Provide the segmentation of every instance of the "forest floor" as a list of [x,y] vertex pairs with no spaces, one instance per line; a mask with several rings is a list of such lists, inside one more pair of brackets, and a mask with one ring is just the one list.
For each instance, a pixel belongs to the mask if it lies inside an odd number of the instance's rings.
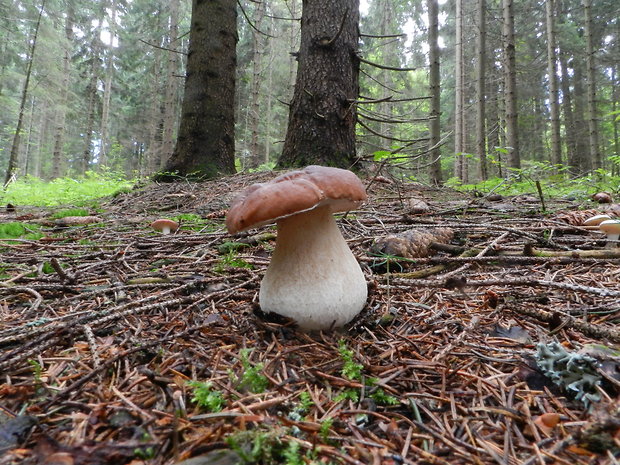
[[[343,330],[305,334],[287,323],[262,316],[257,303],[258,287],[274,246],[272,226],[232,238],[223,226],[227,206],[235,194],[249,184],[273,178],[273,173],[238,175],[207,183],[150,184],[101,202],[95,214],[106,223],[66,226],[49,219],[50,210],[22,206],[0,214],[0,222],[17,221],[44,224],[45,237],[38,240],[0,240],[3,279],[0,289],[0,464],[217,464],[279,464],[332,463],[355,464],[618,464],[620,460],[620,257],[620,248],[607,249],[600,233],[580,227],[581,209],[603,207],[547,198],[545,214],[535,194],[508,198],[476,197],[450,190],[378,179],[368,182],[369,201],[359,210],[337,220],[369,282],[369,300],[364,312]],[[371,247],[375,240],[389,233],[414,242],[417,259],[391,260]],[[158,217],[182,217],[182,228],[171,236],[154,233],[148,225]],[[437,246],[432,232],[449,227],[449,246]]]

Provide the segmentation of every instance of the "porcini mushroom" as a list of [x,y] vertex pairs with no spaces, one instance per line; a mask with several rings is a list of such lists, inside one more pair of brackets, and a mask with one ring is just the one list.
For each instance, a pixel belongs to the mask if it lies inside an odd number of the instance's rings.
[[620,239],[620,220],[607,220],[599,223],[599,230],[606,234],[607,238],[606,248],[620,247],[617,241]]
[[583,225],[588,229],[598,229],[598,226],[604,221],[612,219],[609,215],[605,214],[600,214],[591,217],[583,221]]
[[364,307],[367,297],[367,285],[360,267],[340,232],[332,213],[356,209],[367,197],[363,184],[355,174],[347,170],[318,166],[308,166],[302,170],[290,172],[279,176],[269,182],[249,186],[234,199],[226,217],[227,229],[231,234],[274,222],[278,224],[275,250],[260,287],[259,302],[262,310],[267,313],[272,312],[294,319],[300,328],[310,330],[328,329],[341,326],[352,320]]
[[176,231],[179,227],[179,223],[173,220],[167,219],[159,219],[151,223],[151,227],[156,230],[161,232],[162,234],[166,235]]

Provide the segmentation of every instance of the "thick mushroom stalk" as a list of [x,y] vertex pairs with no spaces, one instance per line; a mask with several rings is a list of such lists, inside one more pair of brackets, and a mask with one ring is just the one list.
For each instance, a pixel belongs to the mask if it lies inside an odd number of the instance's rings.
[[301,328],[311,330],[327,329],[344,325],[353,319],[364,307],[367,297],[367,285],[360,267],[340,232],[329,207],[322,206],[312,210],[281,219],[277,222],[278,232],[275,250],[261,285],[259,299],[262,310],[266,312],[273,312],[294,319]]

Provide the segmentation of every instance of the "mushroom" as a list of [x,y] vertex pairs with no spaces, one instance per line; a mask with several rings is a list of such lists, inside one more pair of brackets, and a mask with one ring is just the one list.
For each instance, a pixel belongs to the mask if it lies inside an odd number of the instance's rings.
[[605,214],[600,214],[591,217],[582,222],[585,227],[586,225],[586,229],[598,229],[598,226],[604,221],[612,219],[609,215]]
[[606,248],[612,248],[615,246],[620,246],[617,242],[620,238],[620,220],[605,220],[599,224],[599,230],[606,234],[607,238]]
[[277,222],[276,248],[261,284],[259,302],[262,310],[267,313],[272,312],[293,319],[300,328],[308,330],[328,329],[341,326],[352,320],[364,307],[367,297],[367,285],[360,267],[339,230],[332,213],[356,209],[367,197],[363,184],[355,174],[347,170],[318,166],[308,166],[302,170],[294,171],[278,176],[269,182],[251,185],[238,195],[233,201],[226,218],[227,231],[232,234],[269,223]]
[[554,412],[548,412],[536,417],[533,422],[537,425],[540,430],[548,436],[552,434],[553,430],[559,423],[561,418],[559,414]]
[[179,223],[169,219],[159,219],[151,223],[151,227],[165,235],[170,234],[170,232],[175,232],[179,227]]

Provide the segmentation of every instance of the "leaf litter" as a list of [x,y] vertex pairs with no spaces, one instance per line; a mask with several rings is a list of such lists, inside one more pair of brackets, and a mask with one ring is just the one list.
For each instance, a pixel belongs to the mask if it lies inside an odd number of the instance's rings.
[[[249,184],[270,179],[273,173],[239,174],[209,183],[151,184],[107,200],[96,213],[105,223],[74,225],[45,224],[45,211],[18,206],[0,214],[2,223],[20,217],[42,226],[42,239],[5,239],[1,241],[0,326],[0,436],[4,449],[0,463],[124,464],[275,463],[410,464],[617,464],[620,456],[620,330],[620,259],[611,250],[593,258],[575,251],[604,248],[604,237],[565,219],[590,206],[547,198],[546,207],[556,212],[542,214],[534,198],[503,198],[503,209],[484,199],[413,183],[369,182],[369,201],[359,210],[338,218],[339,225],[366,274],[370,293],[365,311],[344,329],[319,334],[299,332],[291,323],[259,312],[257,291],[274,245],[275,230],[269,226],[232,238],[222,225],[231,198]],[[587,406],[537,365],[536,346],[591,358],[588,374],[601,382],[591,383]],[[453,232],[446,244],[425,243],[421,253],[405,259],[376,251],[375,239],[387,236],[420,238],[447,227]],[[148,228],[160,216],[179,220],[181,229],[165,237]],[[531,250],[555,252],[550,257]],[[411,204],[429,206],[412,210]]]

